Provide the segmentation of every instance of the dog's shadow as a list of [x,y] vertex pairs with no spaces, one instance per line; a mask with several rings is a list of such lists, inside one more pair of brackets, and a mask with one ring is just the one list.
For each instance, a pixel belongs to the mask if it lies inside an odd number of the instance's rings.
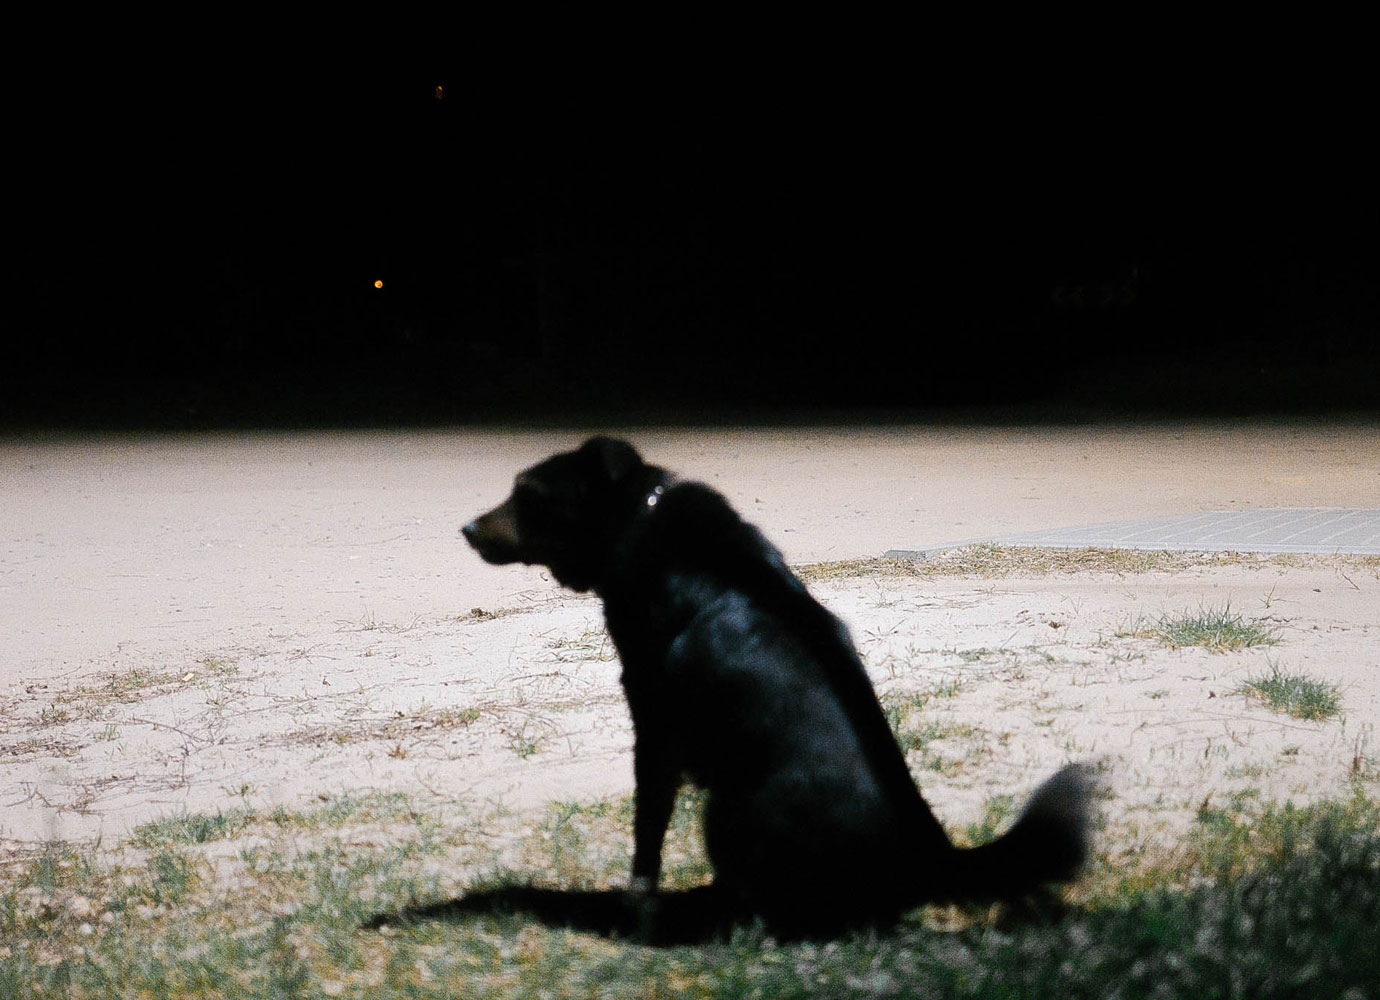
[[377,929],[387,925],[406,925],[429,920],[458,921],[476,917],[523,915],[553,928],[565,928],[658,945],[699,944],[727,937],[736,925],[751,924],[751,917],[733,908],[713,885],[649,896],[621,889],[601,890],[570,890],[514,885],[473,891],[453,899],[377,913],[361,923],[364,929]]
[[[553,929],[570,929],[656,946],[693,945],[727,941],[737,929],[752,929],[785,942],[810,940],[825,941],[856,931],[887,933],[900,922],[900,913],[860,923],[840,923],[824,914],[798,913],[791,918],[765,921],[711,885],[647,896],[624,889],[598,890],[549,889],[524,884],[474,890],[458,898],[377,913],[360,924],[363,929],[378,929],[388,925],[408,925],[431,920],[460,921],[482,917],[520,916],[534,919]],[[1071,907],[1051,890],[1004,902],[987,916],[1007,931],[1026,924],[1056,924],[1066,917]]]

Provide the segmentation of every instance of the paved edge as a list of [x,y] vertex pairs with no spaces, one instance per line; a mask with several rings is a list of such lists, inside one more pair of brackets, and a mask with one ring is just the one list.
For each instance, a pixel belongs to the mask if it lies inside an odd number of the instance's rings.
[[[1071,527],[1006,536],[989,536],[916,549],[889,549],[882,557],[921,561],[941,552],[979,544],[994,544],[1012,547],[1075,549],[1090,547],[1172,551],[1241,552],[1276,554],[1332,554],[1365,555],[1380,554],[1380,509],[1318,508],[1262,508],[1246,510],[1207,512]],[[1321,538],[1309,538],[1309,527],[1317,527],[1321,518],[1324,526],[1347,522],[1347,529]]]

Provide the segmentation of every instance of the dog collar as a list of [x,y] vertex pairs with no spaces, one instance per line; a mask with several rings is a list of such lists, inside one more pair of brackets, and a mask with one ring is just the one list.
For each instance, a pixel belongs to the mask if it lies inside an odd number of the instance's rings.
[[648,509],[654,509],[660,500],[665,490],[664,485],[657,485],[645,496],[645,502]]

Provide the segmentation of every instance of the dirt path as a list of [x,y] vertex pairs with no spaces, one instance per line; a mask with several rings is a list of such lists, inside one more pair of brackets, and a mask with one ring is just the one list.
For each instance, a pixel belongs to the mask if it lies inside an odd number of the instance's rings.
[[[0,632],[7,654],[0,663],[0,839],[114,836],[155,815],[374,787],[525,804],[628,789],[627,720],[593,600],[560,594],[538,571],[483,566],[455,535],[460,523],[504,494],[517,468],[581,439],[581,432],[258,435],[0,443]],[[1255,768],[1279,775],[1283,790],[1334,788],[1380,715],[1380,602],[1374,574],[1315,568],[1199,568],[1165,576],[833,582],[815,588],[852,623],[880,685],[899,694],[962,682],[938,707],[954,744],[934,751],[961,764],[935,780],[936,808],[963,813],[995,789],[1016,791],[1069,754],[1111,754],[1152,799],[1167,787],[1197,792],[1203,774],[1164,765],[1172,745],[1185,761],[1220,746],[1224,787]],[[884,550],[1073,523],[1245,506],[1365,506],[1380,496],[1380,434],[1374,424],[1048,429],[919,428],[627,432],[650,459],[719,487],[797,563],[875,555]],[[1341,686],[1345,720],[1300,724],[1227,693],[1265,660],[1162,649],[1144,639],[1107,637],[1134,616],[1223,602],[1277,622],[1289,638],[1278,655]]]

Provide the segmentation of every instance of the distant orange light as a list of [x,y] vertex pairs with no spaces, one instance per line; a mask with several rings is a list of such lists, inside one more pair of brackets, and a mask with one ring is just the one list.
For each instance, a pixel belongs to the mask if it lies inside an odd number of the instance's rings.
[[439,100],[443,99],[443,88],[440,84],[435,87],[435,98]]
[[382,289],[383,285],[383,280],[374,280],[373,286],[377,289]]

